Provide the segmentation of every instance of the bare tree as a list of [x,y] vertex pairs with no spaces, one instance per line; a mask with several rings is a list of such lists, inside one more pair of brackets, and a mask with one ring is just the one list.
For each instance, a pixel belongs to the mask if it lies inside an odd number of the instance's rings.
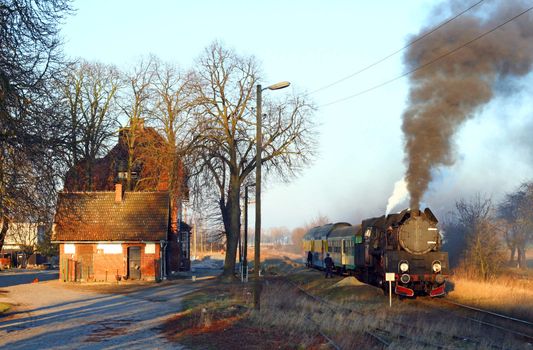
[[456,202],[456,208],[458,215],[459,222],[470,232],[466,233],[469,234],[476,231],[478,226],[482,224],[483,221],[491,218],[492,204],[492,200],[489,196],[484,198],[479,194],[477,194],[469,201],[462,198]]
[[[248,175],[255,169],[255,115],[252,109],[255,101],[255,86],[258,81],[258,66],[253,57],[241,57],[234,52],[224,48],[217,42],[206,48],[205,54],[199,59],[192,88],[196,98],[197,146],[196,157],[194,161],[196,175],[196,188],[205,187],[215,188],[217,195],[217,200],[225,230],[227,251],[223,275],[228,277],[233,275],[240,227],[240,206],[241,188]],[[313,153],[313,130],[310,118],[313,108],[302,97],[294,96],[277,103],[266,101],[265,106],[263,152],[262,163],[268,171],[276,173],[280,179],[286,180],[309,161]]]
[[82,152],[81,148],[80,133],[82,118],[82,114],[81,109],[83,105],[82,102],[82,96],[85,73],[80,64],[75,63],[70,65],[63,76],[58,78],[58,85],[62,93],[62,98],[65,105],[65,109],[68,120],[67,145],[66,157],[68,166],[73,167],[77,165]]
[[9,232],[9,236],[8,238],[11,243],[19,246],[19,250],[23,252],[28,257],[32,255],[37,251],[39,246],[40,240],[39,234],[42,234],[41,229],[42,231],[43,225],[39,223],[20,222],[13,225]]
[[116,96],[120,86],[120,75],[115,67],[99,63],[92,63],[81,61],[79,63],[71,64],[60,81],[62,93],[62,98],[68,119],[67,151],[70,168],[78,171],[73,167],[82,167],[84,176],[83,186],[77,190],[94,190],[93,177],[95,160],[106,151],[110,139],[115,133],[118,126]]
[[59,35],[59,24],[65,15],[71,11],[68,0],[5,0],[0,2],[0,203],[0,250],[11,221],[19,215],[33,216],[36,211],[49,209],[53,205],[58,176],[56,171],[58,162],[56,152],[62,145],[61,135],[64,124],[63,116],[58,112],[53,90],[49,83],[62,67]]
[[291,232],[291,239],[293,244],[298,252],[302,252],[303,250],[303,237],[307,232],[306,228],[304,227],[296,227],[298,228],[294,228]]
[[462,199],[456,202],[456,206],[458,221],[466,235],[466,241],[467,245],[465,255],[465,262],[467,270],[471,271],[482,278],[487,279],[495,275],[502,268],[504,260],[502,249],[502,237],[503,231],[501,227],[498,227],[493,215],[493,208],[491,198],[483,198],[479,193],[469,201]]
[[191,117],[191,111],[194,105],[191,94],[190,83],[190,74],[183,72],[177,67],[153,58],[153,75],[154,107],[150,115],[150,119],[163,137],[165,142],[163,146],[153,150],[168,175],[168,186],[171,196],[171,207],[175,206],[188,197],[188,190],[186,183],[187,172],[183,160],[185,156],[194,143],[193,133],[194,129],[194,122]]
[[523,269],[527,268],[526,252],[526,248],[533,236],[533,182],[525,182],[515,192],[508,194],[498,207],[498,214],[506,222],[505,231],[505,239],[507,246],[510,251],[510,262],[514,261],[515,252],[517,255],[517,261],[518,267]]
[[320,214],[316,214],[318,215],[315,217],[309,222],[305,225],[306,229],[308,230],[313,227],[325,225],[331,222],[328,216]]
[[136,145],[138,141],[139,135],[143,131],[144,127],[145,116],[149,114],[154,94],[152,83],[154,75],[154,58],[151,56],[146,59],[142,58],[129,75],[124,78],[127,88],[124,95],[121,99],[123,102],[122,110],[128,117],[128,123],[126,127],[122,129],[122,136],[128,148],[128,155],[126,167],[126,188],[131,191],[134,190],[134,184],[136,183],[133,179],[134,173],[139,164],[136,163],[135,154]]
[[287,227],[273,227],[265,231],[264,237],[264,241],[270,243],[278,245],[282,245],[287,244],[289,240],[290,232]]

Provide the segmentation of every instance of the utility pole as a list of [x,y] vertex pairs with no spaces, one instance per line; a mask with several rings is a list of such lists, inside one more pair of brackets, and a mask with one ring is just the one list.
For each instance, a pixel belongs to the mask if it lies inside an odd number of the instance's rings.
[[254,306],[257,311],[260,307],[260,302],[261,284],[259,279],[260,273],[260,253],[261,231],[261,183],[262,149],[262,91],[267,89],[272,90],[278,90],[288,87],[291,83],[284,81],[268,86],[264,90],[260,84],[257,85],[256,96],[256,172],[256,199],[255,234],[255,241],[254,272],[255,281],[254,296]]
[[259,83],[257,86],[256,115],[256,196],[255,213],[255,235],[254,258],[254,276],[255,280],[254,297],[254,308],[258,310],[260,309],[260,292],[261,287],[259,279],[260,265],[260,252],[261,230],[261,171],[262,149],[262,87]]
[[244,237],[243,252],[242,271],[243,281],[248,281],[248,264],[247,257],[248,235],[248,187],[250,186],[245,186],[245,194],[244,217]]
[[198,232],[197,227],[198,221],[196,220],[194,220],[193,229],[193,244],[194,258],[196,261],[197,257],[197,234]]

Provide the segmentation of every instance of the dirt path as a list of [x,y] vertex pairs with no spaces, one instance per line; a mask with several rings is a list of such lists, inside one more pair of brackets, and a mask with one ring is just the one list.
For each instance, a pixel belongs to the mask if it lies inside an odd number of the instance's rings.
[[[22,282],[0,287],[3,292],[0,295],[1,301],[17,305],[0,319],[0,348],[19,349],[37,348],[42,349],[98,349],[102,348],[121,349],[168,349],[180,348],[178,344],[168,343],[160,331],[161,322],[180,310],[182,297],[191,291],[201,287],[206,282],[185,280],[166,282],[149,287],[127,288],[127,293],[104,293],[85,288],[81,290],[71,285],[66,285],[56,280],[33,283],[26,282],[34,279],[27,274],[21,274],[18,279]],[[16,277],[2,272],[0,279],[11,278],[11,283]]]

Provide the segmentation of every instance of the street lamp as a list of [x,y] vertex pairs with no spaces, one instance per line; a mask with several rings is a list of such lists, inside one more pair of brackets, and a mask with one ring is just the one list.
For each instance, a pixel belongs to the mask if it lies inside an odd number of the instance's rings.
[[254,304],[256,309],[259,309],[259,287],[260,289],[259,281],[260,259],[261,225],[261,164],[262,142],[262,92],[267,89],[270,90],[279,90],[287,87],[291,84],[287,81],[283,81],[264,88],[259,84],[257,86],[256,127],[256,198],[255,233],[255,244],[254,267],[254,274],[256,286],[256,292],[254,298]]
[[241,268],[242,268],[242,274],[241,274],[243,282],[248,282],[248,265],[247,257],[248,235],[248,188],[256,185],[254,184],[246,184],[245,187],[245,192],[244,203],[245,201],[244,210],[244,233],[243,256]]

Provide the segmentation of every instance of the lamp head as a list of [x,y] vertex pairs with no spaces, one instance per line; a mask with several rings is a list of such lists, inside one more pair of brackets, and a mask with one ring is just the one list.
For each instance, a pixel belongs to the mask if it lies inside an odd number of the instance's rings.
[[272,90],[277,90],[285,88],[289,86],[290,84],[291,83],[287,81],[284,81],[268,86],[267,89]]

